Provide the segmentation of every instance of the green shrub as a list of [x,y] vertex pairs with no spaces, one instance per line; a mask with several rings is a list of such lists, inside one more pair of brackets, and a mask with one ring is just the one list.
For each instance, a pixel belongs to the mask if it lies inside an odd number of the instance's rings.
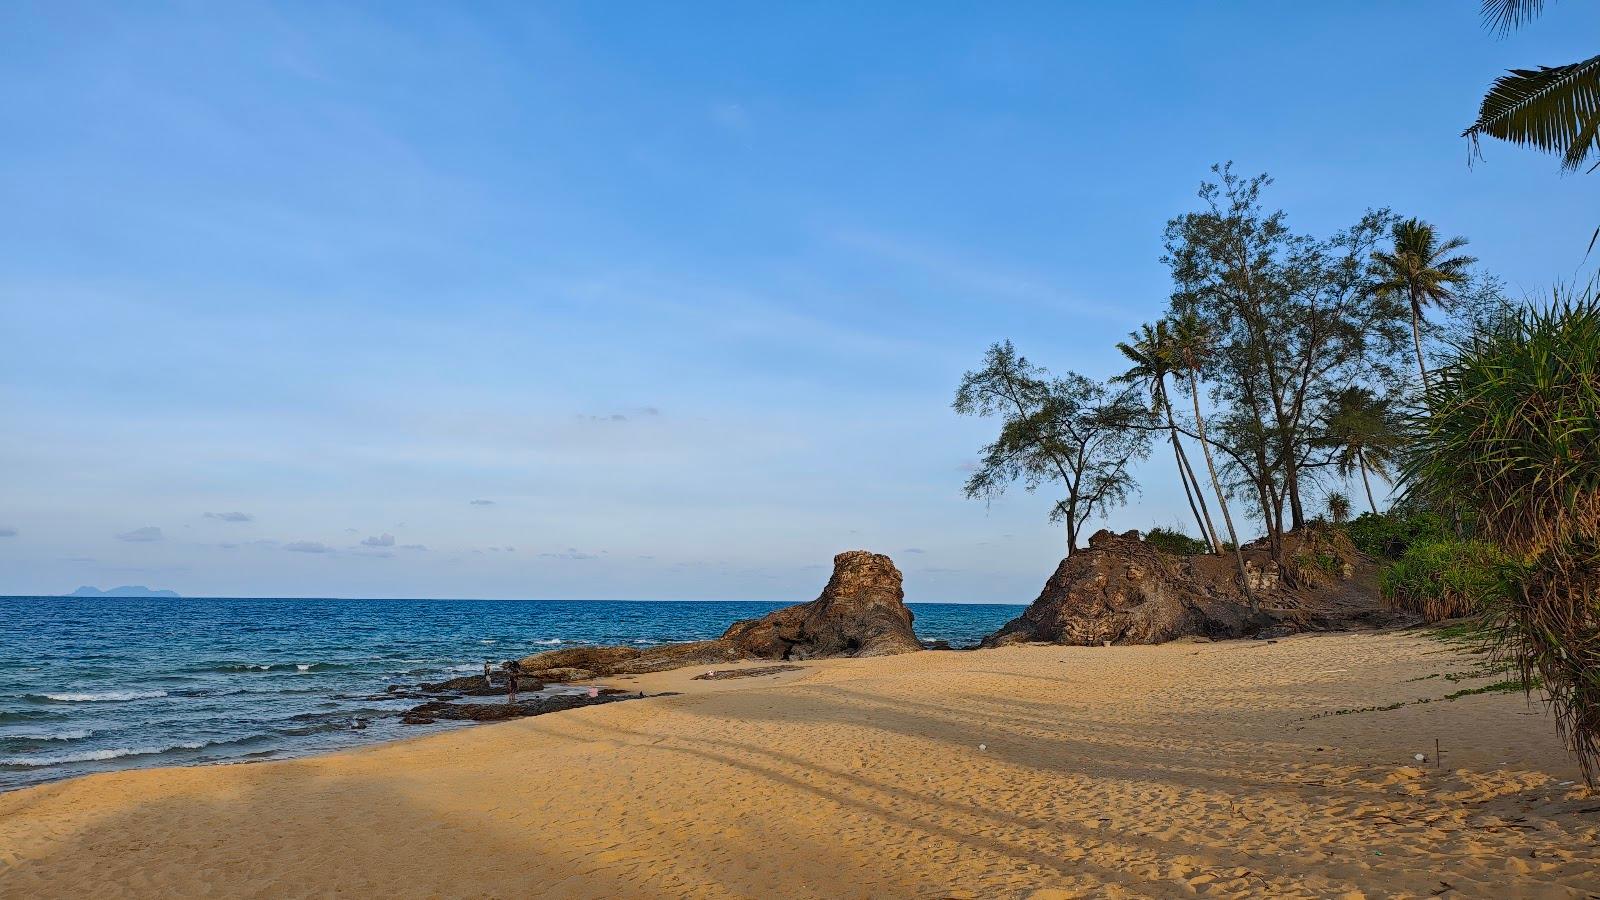
[[1581,291],[1558,290],[1549,306],[1522,308],[1455,349],[1451,359],[1435,370],[1411,423],[1414,437],[1399,478],[1408,500],[1470,512],[1477,533],[1514,553],[1521,562],[1517,588],[1490,618],[1501,638],[1495,653],[1513,663],[1526,688],[1541,686],[1591,788],[1600,787],[1600,516],[1600,298],[1597,281]]
[[1208,544],[1203,540],[1191,537],[1176,529],[1157,526],[1144,535],[1144,541],[1164,552],[1182,556],[1202,555],[1211,552]]
[[1339,526],[1349,537],[1359,551],[1375,559],[1399,560],[1414,543],[1444,540],[1451,537],[1443,519],[1435,514],[1423,512],[1405,513],[1391,511],[1384,513],[1364,513],[1355,519]]
[[1397,561],[1389,565],[1381,574],[1380,587],[1383,597],[1395,607],[1421,615],[1428,621],[1484,614],[1504,604],[1517,587],[1516,565],[1513,559],[1497,546],[1485,542],[1444,539],[1416,543]]

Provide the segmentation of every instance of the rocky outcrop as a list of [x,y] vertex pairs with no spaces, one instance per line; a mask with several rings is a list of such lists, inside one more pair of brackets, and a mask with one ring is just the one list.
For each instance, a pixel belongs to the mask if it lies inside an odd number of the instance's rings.
[[835,556],[833,574],[818,600],[776,611],[759,619],[740,622],[729,628],[721,640],[733,644],[751,658],[797,660],[842,656],[865,657],[896,654],[923,649],[913,631],[913,613],[905,606],[901,574],[888,556],[861,551],[848,551]]
[[880,656],[922,649],[912,629],[913,615],[904,603],[901,573],[887,556],[857,550],[836,555],[833,574],[818,599],[779,610],[757,619],[736,622],[717,640],[662,645],[643,649],[624,647],[580,647],[540,653],[520,661],[528,676],[550,682],[571,682],[595,677],[648,673],[689,666],[714,665],[745,660],[799,660],[846,656]]
[[[1334,626],[1359,608],[1362,591],[1350,589],[1364,562],[1344,536],[1327,529],[1310,528],[1285,537],[1285,567],[1276,566],[1267,547],[1259,543],[1243,547],[1246,576],[1255,595],[1256,609],[1241,587],[1237,561],[1232,554],[1183,557],[1162,551],[1142,541],[1136,531],[1121,535],[1102,530],[1090,538],[1088,548],[1063,560],[1036,600],[1022,614],[982,641],[985,648],[1027,641],[1080,645],[1158,643],[1186,636],[1233,638]],[[1376,604],[1375,592],[1370,592],[1371,606]]]
[[582,694],[536,698],[514,703],[458,703],[436,700],[412,708],[401,716],[401,723],[406,725],[431,724],[440,721],[490,722],[538,715],[629,699],[641,699],[645,695],[609,690],[586,695]]

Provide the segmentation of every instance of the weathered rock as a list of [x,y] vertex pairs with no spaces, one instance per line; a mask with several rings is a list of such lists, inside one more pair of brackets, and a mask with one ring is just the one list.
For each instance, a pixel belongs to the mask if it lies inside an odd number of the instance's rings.
[[[463,676],[436,683],[425,683],[419,686],[420,693],[428,694],[444,694],[466,696],[493,696],[507,693],[504,672],[495,672],[488,680],[482,675]],[[543,685],[540,679],[525,675],[519,678],[518,687],[520,691],[534,691],[543,690]]]
[[435,683],[424,683],[419,686],[420,690],[433,693],[452,692],[466,692],[470,690],[488,688],[492,686],[488,680],[482,675],[470,675],[450,679]]
[[523,670],[529,672],[551,669],[581,669],[597,674],[608,674],[616,665],[641,654],[639,648],[620,646],[583,646],[542,652],[525,658],[521,662]]
[[848,551],[835,556],[833,575],[817,600],[778,610],[758,619],[737,622],[716,640],[667,644],[641,649],[629,647],[579,647],[541,653],[522,659],[523,670],[548,682],[569,682],[604,676],[641,674],[691,666],[714,665],[753,659],[792,660],[842,656],[877,656],[923,649],[912,630],[912,613],[904,604],[901,574],[887,556],[861,551]]
[[568,667],[535,670],[528,672],[530,676],[543,682],[556,683],[568,683],[592,680],[597,676],[592,670]]
[[711,671],[695,676],[690,680],[726,680],[768,676],[790,671],[798,671],[804,668],[800,666],[790,665],[775,665],[749,668]]
[[[1163,552],[1140,540],[1136,531],[1121,536],[1103,530],[1090,537],[1088,548],[1063,560],[1036,600],[1022,614],[982,641],[985,648],[1032,641],[1079,645],[1156,643],[1191,635],[1218,639],[1250,636],[1268,629],[1280,634],[1327,625],[1361,604],[1361,591],[1349,589],[1364,561],[1343,536],[1323,529],[1309,528],[1286,537],[1284,571],[1273,562],[1268,548],[1260,543],[1242,547],[1246,574],[1259,609],[1253,610],[1240,584],[1237,560],[1230,554],[1183,557]],[[1376,603],[1375,593],[1369,593],[1368,604]]]
[[861,551],[848,551],[835,556],[833,575],[816,601],[775,611],[762,618],[736,623],[720,638],[753,658],[796,660],[843,656],[868,657],[916,651],[923,649],[913,630],[913,613],[905,606],[901,574],[888,556]]
[[401,716],[401,724],[431,724],[438,721],[463,721],[486,722],[533,716],[593,705],[642,698],[644,694],[612,693],[598,693],[591,696],[586,694],[535,698],[515,703],[454,703],[443,701],[432,701],[413,708]]

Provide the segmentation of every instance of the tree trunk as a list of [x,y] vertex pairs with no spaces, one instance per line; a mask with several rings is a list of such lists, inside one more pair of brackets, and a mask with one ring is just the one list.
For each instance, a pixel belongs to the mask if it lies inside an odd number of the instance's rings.
[[1305,523],[1305,518],[1298,483],[1298,464],[1291,459],[1286,461],[1285,488],[1289,500],[1291,517],[1291,530],[1297,530],[1303,527]]
[[1214,489],[1216,493],[1234,551],[1241,579],[1241,587],[1245,592],[1253,611],[1258,609],[1254,593],[1250,586],[1242,555],[1238,538],[1216,469],[1205,434],[1205,430],[1198,397],[1198,378],[1192,369],[1190,375],[1196,421],[1196,430]]
[[1187,502],[1196,521],[1201,537],[1211,548],[1211,552],[1215,552],[1215,547],[1210,540],[1205,525],[1195,501],[1194,493],[1183,467],[1183,461],[1180,447],[1177,442],[1176,432],[1171,437],[1180,479],[1183,485]]
[[1207,536],[1213,547],[1213,552],[1222,553],[1225,549],[1216,529],[1206,501],[1201,483],[1181,446],[1180,441],[1179,450],[1179,457],[1188,481],[1192,485],[1195,497],[1198,502],[1203,518]]
[[[1201,509],[1205,509],[1204,497],[1183,452],[1169,398],[1166,394],[1163,383],[1159,399],[1169,426],[1169,432],[1186,497],[1194,515],[1203,540],[1208,542],[1213,553],[1221,552],[1221,546],[1211,522],[1208,508],[1202,518]],[[1197,493],[1200,507],[1196,508]]]
[[1378,511],[1373,496],[1368,475],[1368,471],[1363,460],[1358,460],[1363,482],[1372,512],[1377,515]]
[[1412,301],[1412,328],[1416,355],[1424,393],[1428,387],[1427,372],[1425,367],[1423,351],[1420,336],[1420,324],[1421,312],[1417,297],[1413,292]]

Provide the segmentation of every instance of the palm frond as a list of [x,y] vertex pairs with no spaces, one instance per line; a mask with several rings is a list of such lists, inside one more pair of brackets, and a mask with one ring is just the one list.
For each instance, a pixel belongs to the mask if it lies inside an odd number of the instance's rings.
[[1462,134],[1476,145],[1480,135],[1487,135],[1544,151],[1563,154],[1563,168],[1579,168],[1596,145],[1597,131],[1600,127],[1600,54],[1583,61],[1562,66],[1512,70],[1495,81],[1483,99],[1478,120]]
[[1503,35],[1530,22],[1542,12],[1547,0],[1483,0],[1481,11],[1485,26],[1498,34]]

